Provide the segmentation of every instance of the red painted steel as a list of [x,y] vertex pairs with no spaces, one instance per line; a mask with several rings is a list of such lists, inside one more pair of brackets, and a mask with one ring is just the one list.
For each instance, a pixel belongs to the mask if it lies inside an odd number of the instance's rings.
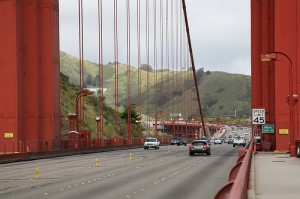
[[[59,39],[58,0],[27,0],[21,1],[7,0],[0,2],[0,41],[1,45],[0,54],[1,74],[0,85],[0,141],[16,141],[47,140],[53,142],[53,148],[59,148],[60,135],[59,70]],[[289,89],[293,88],[293,94],[298,94],[298,77],[300,73],[297,67],[300,42],[298,38],[300,4],[295,0],[288,1],[280,0],[251,0],[252,54],[252,108],[265,108],[267,123],[275,124],[276,134],[263,134],[263,139],[272,141],[272,149],[283,150],[289,150],[289,145],[295,145],[295,143],[289,143],[291,136],[279,133],[281,129],[289,129],[289,133],[293,133],[292,137],[298,142],[300,138],[298,130],[298,104],[296,101],[291,112],[285,99],[289,93]],[[292,61],[291,72],[287,66],[288,62],[283,58],[274,62],[262,63],[260,59],[261,54],[267,54],[274,51],[286,54]],[[174,125],[174,129],[187,135],[189,129]],[[185,2],[182,0],[184,12],[185,11]],[[187,25],[186,13],[184,13]]]
[[246,153],[240,157],[239,158],[236,165],[233,167],[230,173],[229,178],[229,183],[228,183],[220,189],[214,198],[217,199],[235,199],[248,198],[247,192],[248,190],[249,176],[251,163],[253,147],[254,146],[254,142],[252,139],[251,141],[247,146],[247,148],[245,148]]
[[[205,136],[207,135],[205,129],[203,116],[202,112],[202,108],[201,104],[200,97],[197,80],[196,75],[194,60],[193,55],[192,46],[190,36],[188,21],[187,15],[186,8],[185,0],[182,0],[182,6],[184,14],[186,30],[186,32],[188,40],[190,55],[190,56],[192,67],[194,79],[196,91],[198,103],[198,106],[201,119],[203,132]],[[198,136],[199,138],[199,135]]]
[[[251,25],[252,31],[251,40],[251,51],[252,71],[251,75],[252,81],[252,108],[266,108],[266,119],[268,123],[275,125],[275,134],[263,134],[263,140],[272,141],[272,150],[288,151],[290,145],[295,145],[295,143],[290,143],[290,137],[294,137],[296,141],[300,138],[297,124],[299,119],[298,114],[298,103],[295,102],[293,109],[289,108],[289,104],[286,102],[286,98],[289,94],[291,88],[293,88],[293,94],[298,94],[297,82],[300,74],[297,65],[300,45],[297,32],[299,32],[300,22],[300,4],[295,0],[289,1],[279,0],[275,1],[271,0],[251,0]],[[285,54],[292,60],[292,68],[289,72],[288,60],[283,57],[278,58],[276,62],[261,62],[260,58],[261,54],[268,54],[272,52],[280,52]],[[283,129],[288,129],[290,134],[281,134]]]
[[[60,142],[60,92],[59,85],[60,79],[59,56],[59,21],[58,0],[47,0],[41,1],[35,0],[28,0],[20,1],[9,0],[5,1],[0,1],[0,41],[1,45],[0,52],[0,72],[1,76],[0,81],[0,141],[20,141],[43,140],[53,141],[52,148],[59,148]],[[7,132],[14,137],[6,138]]]

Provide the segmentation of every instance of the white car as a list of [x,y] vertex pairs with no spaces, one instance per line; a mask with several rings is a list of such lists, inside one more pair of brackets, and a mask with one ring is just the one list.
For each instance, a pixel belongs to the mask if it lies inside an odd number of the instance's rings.
[[144,148],[145,150],[150,148],[159,149],[160,143],[157,139],[158,138],[147,138],[144,143]]
[[236,136],[233,141],[233,147],[237,146],[241,146],[245,147],[247,143],[247,141],[243,138],[245,137],[240,136]]
[[214,144],[222,144],[223,143],[221,139],[217,138],[214,140]]

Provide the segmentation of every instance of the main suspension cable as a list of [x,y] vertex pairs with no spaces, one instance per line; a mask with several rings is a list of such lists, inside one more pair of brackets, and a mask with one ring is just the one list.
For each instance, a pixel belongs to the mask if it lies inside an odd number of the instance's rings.
[[192,48],[190,35],[188,22],[186,8],[185,0],[182,0],[182,5],[185,19],[186,31],[188,40],[190,55],[190,57],[192,65],[194,80],[196,91],[198,103],[199,111],[201,119],[203,132],[205,137],[206,136],[207,136],[205,128],[204,120],[203,117],[201,104],[199,92],[197,80],[195,66],[194,61]]

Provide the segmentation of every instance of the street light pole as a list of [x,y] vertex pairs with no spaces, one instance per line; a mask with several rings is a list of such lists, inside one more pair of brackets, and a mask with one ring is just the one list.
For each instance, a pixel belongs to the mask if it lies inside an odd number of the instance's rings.
[[294,157],[295,155],[296,157],[296,150],[294,136],[294,110],[293,105],[294,101],[293,86],[292,64],[292,62],[289,56],[284,53],[275,51],[268,54],[262,54],[261,57],[261,61],[277,61],[277,55],[281,55],[285,57],[289,62],[288,68],[289,70],[289,95],[287,99],[288,99],[289,108],[290,120],[290,142],[289,146],[290,150],[290,156]]
[[96,119],[96,126],[97,130],[96,128],[97,140],[98,146],[100,146],[100,138],[99,127],[99,123],[101,119],[101,117],[100,116],[96,116],[95,121]]
[[157,139],[157,115],[160,114],[164,114],[164,112],[163,111],[159,111],[155,113],[155,135]]
[[78,105],[79,107],[78,103],[79,99],[84,96],[89,96],[94,94],[94,92],[86,91],[82,91],[78,93],[76,97],[76,130],[78,133],[80,129],[79,128],[79,121],[78,108],[79,110]]

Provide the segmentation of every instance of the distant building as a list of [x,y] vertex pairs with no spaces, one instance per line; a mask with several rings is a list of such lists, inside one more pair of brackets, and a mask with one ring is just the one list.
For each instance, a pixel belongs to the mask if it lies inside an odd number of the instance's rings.
[[[88,90],[89,91],[94,92],[94,95],[98,95],[100,90],[102,89],[98,87],[90,87],[88,88],[84,88],[84,90]],[[107,90],[107,88],[103,88],[103,95]]]
[[237,117],[234,115],[222,115],[221,118],[222,118],[226,119],[224,118],[229,119],[233,119]]

